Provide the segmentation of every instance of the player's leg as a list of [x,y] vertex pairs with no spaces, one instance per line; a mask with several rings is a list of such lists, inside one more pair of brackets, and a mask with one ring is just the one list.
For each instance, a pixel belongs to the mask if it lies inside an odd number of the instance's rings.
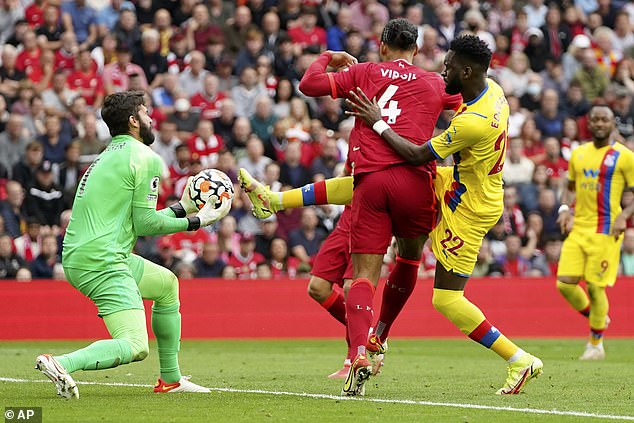
[[308,292],[309,296],[319,303],[326,311],[338,321],[344,325],[346,332],[346,342],[349,349],[342,368],[328,376],[330,378],[344,378],[347,376],[351,362],[350,352],[351,350],[346,321],[345,301],[343,292],[334,288],[334,284],[320,277],[312,275],[308,285]]
[[[387,350],[387,338],[392,325],[412,293],[416,283],[418,271],[424,245],[436,221],[436,196],[434,191],[432,174],[409,166],[396,166],[385,172],[383,177],[388,197],[389,211],[393,233],[396,237],[398,253],[396,260],[396,265],[388,277],[383,293],[379,317],[376,326],[375,333],[369,337],[367,347],[369,355],[373,364],[373,372],[378,372],[382,363],[382,356]],[[416,188],[416,195],[412,195],[412,187]]]
[[41,371],[53,381],[58,389],[58,394],[64,397],[74,397],[79,398],[79,393],[69,374],[79,370],[102,370],[145,359],[149,352],[147,332],[145,328],[145,315],[143,310],[124,310],[102,317],[113,339],[96,341],[84,348],[60,356],[40,355],[36,361],[36,368]]
[[67,397],[79,395],[70,374],[78,370],[101,370],[143,359],[148,355],[148,344],[142,300],[133,278],[128,271],[119,271],[103,272],[64,268],[67,278],[71,284],[95,303],[113,339],[97,341],[84,348],[60,356],[40,355],[36,361],[36,367],[54,381],[60,395]]
[[494,326],[488,321],[480,309],[464,297],[464,287],[469,278],[447,271],[439,261],[436,267],[436,274],[432,302],[435,308],[452,322],[468,337],[493,351],[509,363],[509,375],[504,386],[498,390],[496,394],[517,394],[529,380],[537,376],[542,372],[543,364],[539,359],[525,352],[507,338]]
[[586,255],[582,248],[580,235],[574,230],[566,239],[563,243],[559,263],[557,275],[557,288],[566,301],[572,306],[572,308],[587,318],[590,313],[590,300],[584,289],[578,284],[584,274]]
[[[339,219],[335,228],[322,245],[313,263],[308,289],[308,294],[314,299],[337,320],[345,325],[346,331],[347,354],[342,369],[329,375],[329,378],[345,378],[348,373],[352,359],[357,352],[352,353],[346,320],[345,299],[352,276],[352,266],[349,248],[350,240],[350,218],[351,212],[350,207],[346,207]],[[334,285],[339,285],[345,289],[336,289]],[[349,283],[346,290],[346,279]]]
[[501,394],[518,394],[527,381],[541,374],[543,364],[539,359],[525,352],[507,338],[487,320],[481,310],[464,296],[464,289],[475,264],[482,239],[488,230],[496,221],[496,217],[489,219],[480,216],[481,224],[461,222],[464,218],[444,209],[441,219],[430,235],[432,242],[432,248],[437,259],[432,302],[435,308],[446,317],[466,335],[476,342],[493,351],[508,362],[509,369],[506,384],[496,393]]
[[346,311],[350,341],[355,356],[342,390],[342,395],[363,395],[366,381],[372,372],[372,366],[366,355],[366,343],[373,316],[373,297],[380,274],[384,254],[390,242],[392,229],[387,207],[387,198],[382,186],[384,171],[373,173],[367,173],[355,176],[355,188],[351,211],[350,250],[352,254],[353,280],[346,299]]
[[135,255],[131,255],[129,262],[130,269],[136,280],[142,297],[154,301],[152,308],[152,329],[156,337],[160,368],[160,377],[154,390],[156,392],[210,392],[207,388],[196,385],[181,375],[178,359],[178,353],[180,349],[181,323],[178,280],[172,272],[165,268]]
[[601,360],[605,358],[605,351],[603,345],[604,333],[609,321],[608,315],[609,303],[606,291],[607,286],[613,286],[616,281],[622,238],[616,241],[612,236],[601,234],[591,234],[585,246],[587,253],[587,263],[584,276],[587,282],[587,287],[590,300],[590,311],[589,316],[590,336],[585,350],[580,359],[585,360]]
[[284,209],[297,208],[312,205],[334,204],[343,205],[350,204],[353,188],[353,177],[347,177],[333,178],[307,185],[303,187],[281,192],[273,192],[250,175],[246,170],[241,168],[238,175],[241,186],[247,193],[253,205],[253,212],[256,217],[262,219]]
[[366,355],[366,345],[373,315],[373,301],[375,290],[380,274],[384,254],[370,253],[352,253],[352,259],[354,279],[350,286],[346,301],[346,313],[348,325],[348,333],[351,347],[356,354],[351,366],[342,390],[342,395],[364,395],[365,389],[365,383],[372,373],[372,365]]
[[605,351],[603,345],[604,334],[606,327],[606,322],[609,309],[609,303],[605,286],[599,286],[589,282],[587,286],[591,304],[589,316],[590,336],[585,351],[580,357],[581,360],[603,360],[605,357]]
[[387,340],[392,324],[401,311],[414,289],[416,283],[423,247],[427,239],[427,235],[421,235],[419,238],[410,239],[397,237],[398,254],[396,258],[396,264],[394,268],[390,273],[387,279],[383,293],[382,302],[379,316],[374,333],[380,345]]
[[309,281],[308,288],[308,295],[316,301],[338,321],[343,324],[346,325],[345,308],[345,301],[343,293],[335,289],[334,288],[333,283],[317,276],[313,275]]

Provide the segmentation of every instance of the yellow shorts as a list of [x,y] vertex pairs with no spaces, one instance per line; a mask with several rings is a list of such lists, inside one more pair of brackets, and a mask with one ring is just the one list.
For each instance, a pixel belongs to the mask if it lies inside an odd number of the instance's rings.
[[600,286],[613,286],[616,280],[619,263],[621,246],[623,237],[616,240],[610,235],[587,232],[582,232],[573,230],[566,239],[563,244],[558,269],[557,276],[566,276],[581,277],[587,282]]
[[464,277],[469,277],[473,271],[483,239],[488,232],[498,221],[502,212],[502,203],[498,213],[487,216],[476,216],[470,217],[458,212],[452,211],[443,201],[445,191],[449,189],[453,179],[453,167],[438,167],[434,186],[440,210],[438,223],[430,234],[432,249],[438,262],[447,270]]

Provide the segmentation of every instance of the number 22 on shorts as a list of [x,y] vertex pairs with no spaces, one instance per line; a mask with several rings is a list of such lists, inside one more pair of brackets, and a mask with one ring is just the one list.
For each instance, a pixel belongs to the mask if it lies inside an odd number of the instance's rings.
[[[457,251],[464,245],[464,241],[458,235],[454,236],[450,228],[445,230],[446,237],[441,240],[440,242],[444,250],[449,253],[455,256],[459,255]],[[454,245],[449,246],[450,243]]]

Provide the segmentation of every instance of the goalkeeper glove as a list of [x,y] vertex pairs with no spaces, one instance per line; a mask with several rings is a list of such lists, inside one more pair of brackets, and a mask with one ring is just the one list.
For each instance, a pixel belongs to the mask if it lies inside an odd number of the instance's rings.
[[200,226],[203,227],[210,225],[216,222],[226,216],[230,210],[232,202],[230,199],[222,198],[221,207],[215,208],[211,201],[207,202],[203,207],[196,215],[200,220]]
[[198,209],[193,201],[190,196],[190,186],[194,176],[190,176],[187,181],[183,193],[179,202],[187,214],[193,213],[199,210]]

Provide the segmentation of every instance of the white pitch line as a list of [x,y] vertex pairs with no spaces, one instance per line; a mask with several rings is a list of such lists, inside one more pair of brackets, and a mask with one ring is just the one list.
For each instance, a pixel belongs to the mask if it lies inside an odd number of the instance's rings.
[[[489,410],[549,415],[582,417],[615,420],[634,421],[634,416],[628,416],[610,415],[577,411],[567,411],[524,408],[519,408],[473,404],[463,403],[451,403],[413,400],[368,398],[350,397],[334,395],[291,392],[281,391],[273,391],[250,389],[218,388],[209,388],[210,390],[218,392],[237,393],[244,393],[283,396],[290,396],[343,401],[361,401],[377,403],[385,403],[415,405],[469,409]],[[154,386],[145,384],[93,382],[88,381],[86,382],[76,382],[80,385],[114,386],[118,387],[138,387],[151,388]],[[0,377],[0,382],[21,383],[50,383],[50,380],[34,380]]]

